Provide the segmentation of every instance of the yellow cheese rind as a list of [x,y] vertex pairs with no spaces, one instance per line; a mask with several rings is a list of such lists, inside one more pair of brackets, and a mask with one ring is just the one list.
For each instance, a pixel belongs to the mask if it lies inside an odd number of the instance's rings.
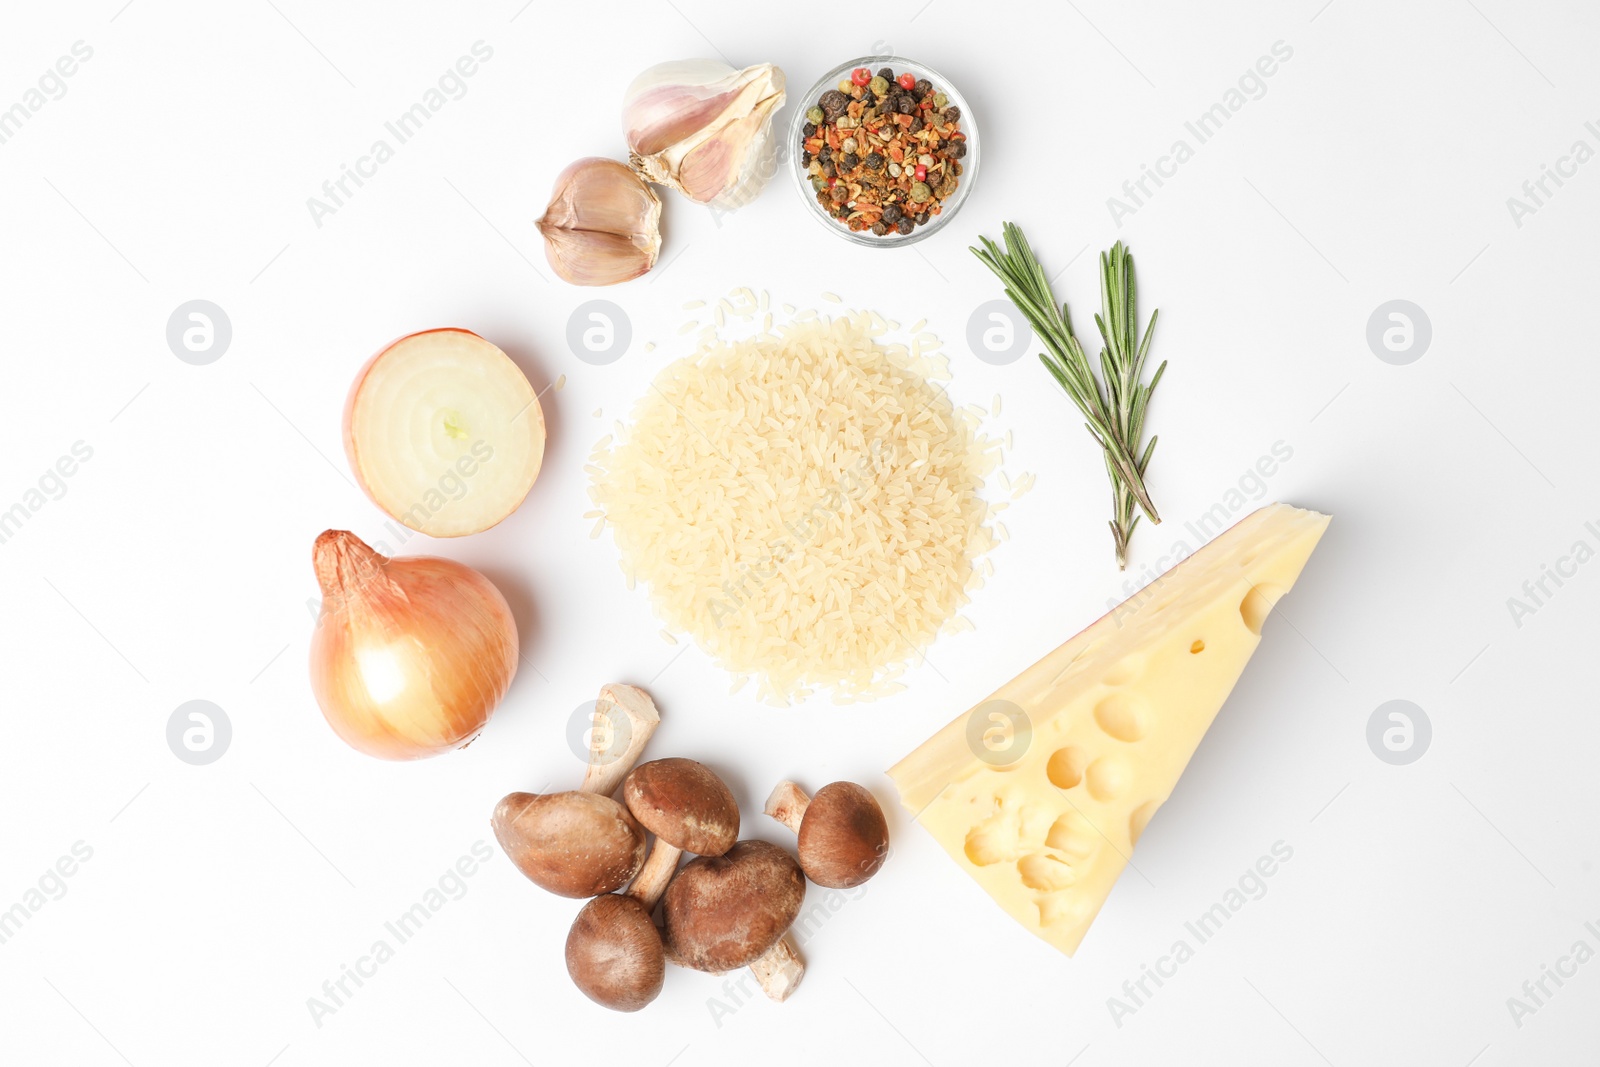
[[[1324,515],[1275,503],[1250,515],[942,729],[888,772],[906,805],[960,866],[1019,923],[1071,956],[1124,868],[1138,836],[1170,793],[1260,641],[1261,626],[1277,600],[1293,585],[1330,520]],[[1004,750],[1004,765],[977,757],[974,722],[995,717],[1026,725]]]

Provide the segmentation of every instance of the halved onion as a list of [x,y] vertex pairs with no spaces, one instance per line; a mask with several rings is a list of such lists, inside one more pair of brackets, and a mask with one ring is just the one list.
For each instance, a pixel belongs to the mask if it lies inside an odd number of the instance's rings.
[[510,515],[523,501],[541,470],[546,430],[539,401],[527,378],[502,350],[474,333],[461,329],[438,329],[404,336],[378,352],[360,371],[351,388],[344,414],[344,444],[353,472],[365,492],[388,515],[412,529],[436,537],[458,537],[488,529]]

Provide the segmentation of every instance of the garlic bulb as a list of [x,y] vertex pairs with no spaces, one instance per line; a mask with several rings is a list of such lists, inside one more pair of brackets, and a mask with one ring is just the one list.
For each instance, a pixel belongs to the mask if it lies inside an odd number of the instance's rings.
[[727,210],[745,205],[759,193],[776,169],[776,140],[772,131],[772,119],[785,100],[783,71],[771,64],[761,64],[738,71],[716,60],[686,60],[663,63],[642,72],[627,89],[623,109],[623,126],[633,163],[651,180],[677,189],[694,200]]
[[659,228],[662,201],[643,179],[625,164],[600,157],[586,157],[571,164],[558,176],[547,211],[536,223],[546,242],[546,257],[557,275],[572,284],[590,286],[616,284],[647,273],[656,263],[661,243]]

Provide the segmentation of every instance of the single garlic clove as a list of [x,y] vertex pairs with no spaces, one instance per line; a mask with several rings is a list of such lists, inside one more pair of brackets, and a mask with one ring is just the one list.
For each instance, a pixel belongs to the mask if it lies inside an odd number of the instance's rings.
[[673,187],[696,201],[731,210],[751,201],[776,171],[776,145],[771,120],[785,100],[783,71],[771,64],[761,64],[738,71],[715,60],[686,60],[660,64],[638,75],[625,96],[622,122],[634,163],[653,181]]
[[536,223],[545,240],[547,260],[560,277],[572,284],[590,286],[615,284],[641,276],[653,267],[660,251],[660,199],[638,173],[623,163],[598,157],[585,157],[568,166],[557,178],[548,210]]
[[716,60],[698,59],[665,62],[650,68],[637,77],[626,92],[623,115],[624,131],[630,150],[644,156],[651,156],[687,139],[716,120],[737,94],[742,73]]

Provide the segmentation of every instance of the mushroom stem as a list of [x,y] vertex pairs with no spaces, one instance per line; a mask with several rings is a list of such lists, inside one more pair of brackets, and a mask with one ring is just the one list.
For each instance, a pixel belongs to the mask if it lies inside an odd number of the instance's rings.
[[768,997],[777,1002],[785,1001],[799,985],[805,972],[805,964],[791,933],[786,933],[768,951],[749,965],[750,970]]
[[636,876],[626,893],[640,902],[648,913],[653,910],[676,872],[683,850],[658,837],[644,865]]
[[579,791],[596,793],[610,798],[632,768],[660,722],[660,715],[649,695],[637,687],[616,683],[602,687],[597,703],[597,709],[610,705],[619,710],[626,716],[627,730],[624,749],[617,751],[617,724],[612,721],[610,729],[591,731],[589,762]]
[[806,793],[794,781],[784,780],[777,785],[767,799],[764,812],[798,834],[810,800]]

